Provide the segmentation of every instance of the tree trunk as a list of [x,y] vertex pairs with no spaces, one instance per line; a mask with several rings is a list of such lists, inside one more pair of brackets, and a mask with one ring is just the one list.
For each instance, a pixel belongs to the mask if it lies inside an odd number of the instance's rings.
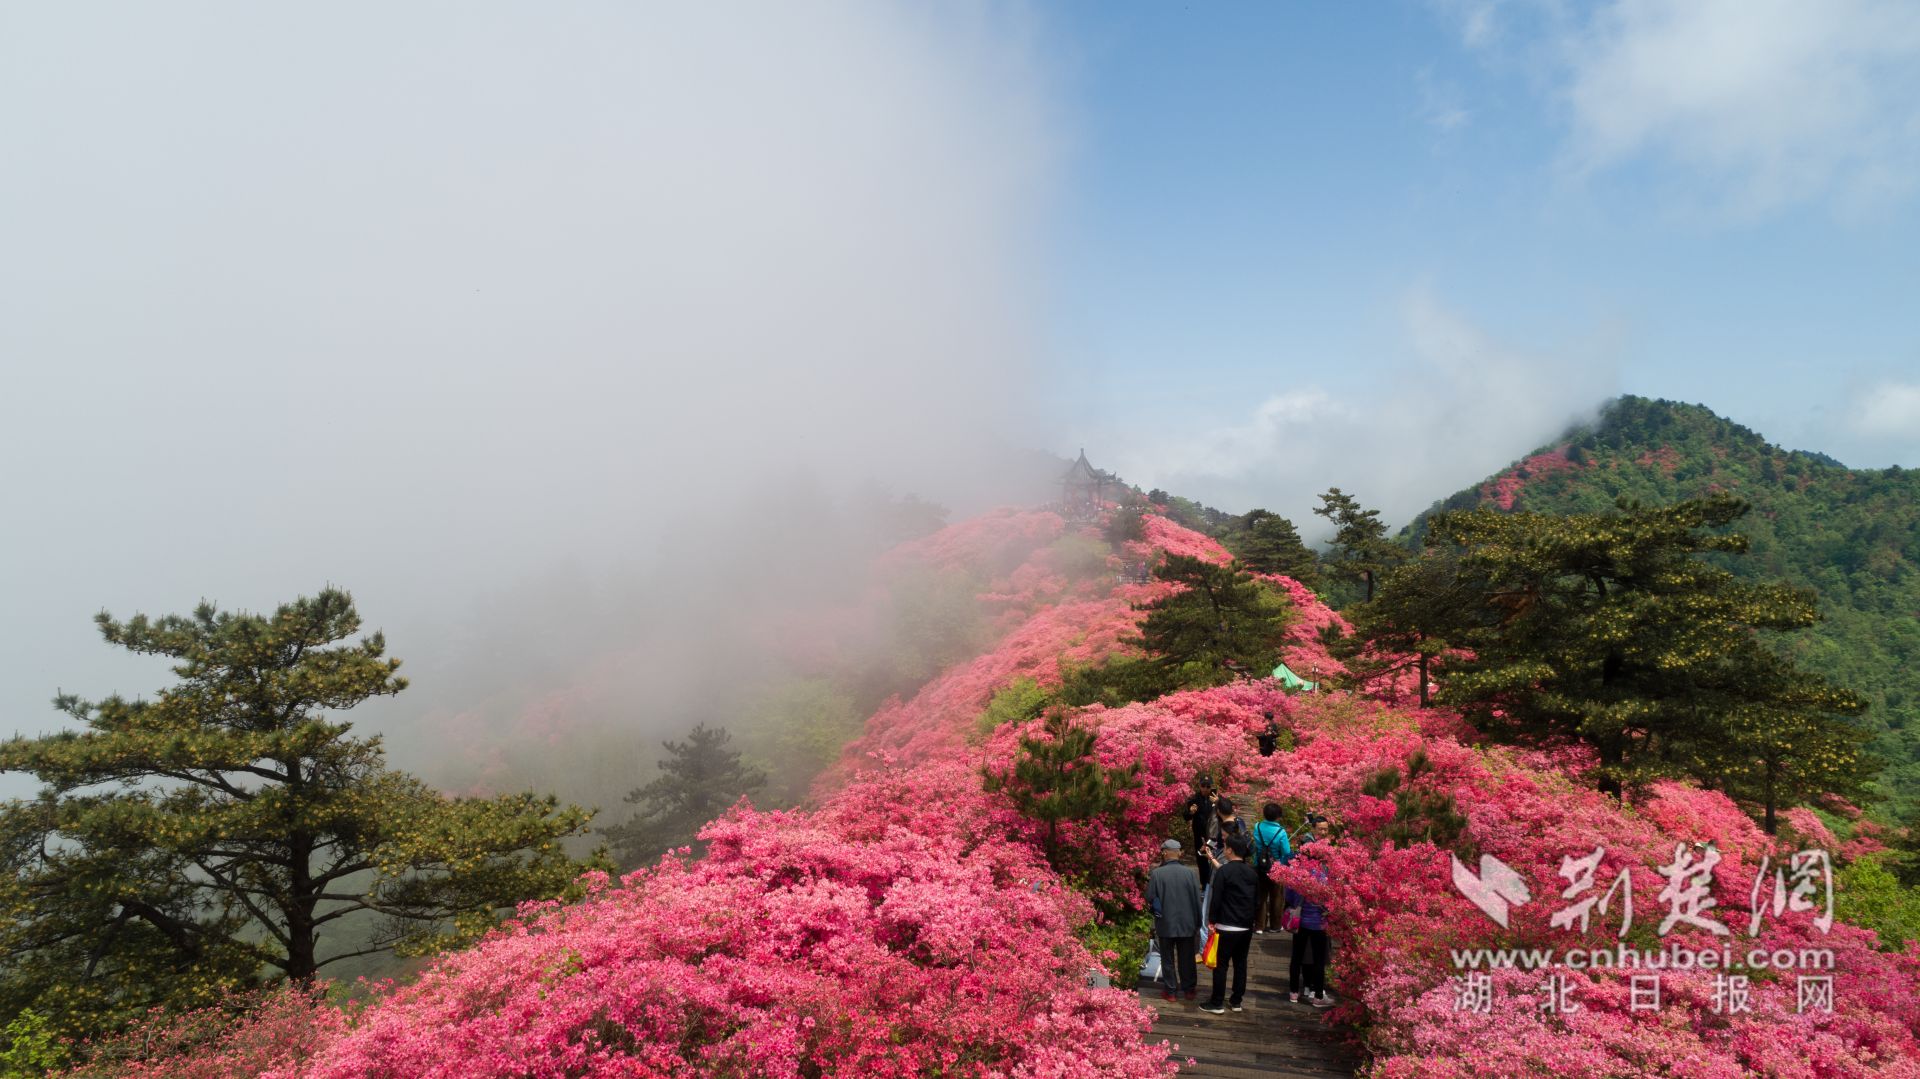
[[289,902],[285,910],[288,945],[287,974],[292,980],[305,983],[311,980],[317,972],[317,932],[314,922],[316,901],[313,897],[317,890],[311,879],[311,860],[313,837],[303,832],[289,837],[290,873]]
[[1764,797],[1764,812],[1763,831],[1770,836],[1775,835],[1777,827],[1776,804],[1775,763],[1770,760],[1765,763]]
[[1618,800],[1623,798],[1624,788],[1614,771],[1624,759],[1622,748],[1610,740],[1594,742],[1601,762],[1597,789],[1601,792],[1609,795]]
[[1370,568],[1363,570],[1365,585],[1365,599],[1368,603],[1372,600],[1374,593],[1374,571]]
[[1428,674],[1429,668],[1429,657],[1424,651],[1418,654],[1417,672],[1419,680],[1419,701],[1421,708],[1430,707]]
[[[312,858],[317,837],[311,833],[297,828],[288,837],[289,882],[288,903],[285,909],[288,950],[287,974],[291,980],[303,984],[311,982],[317,972],[317,928],[314,922],[319,888],[312,879]],[[300,759],[282,761],[288,775],[288,789],[294,795],[290,800],[296,807],[302,800],[305,783]]]

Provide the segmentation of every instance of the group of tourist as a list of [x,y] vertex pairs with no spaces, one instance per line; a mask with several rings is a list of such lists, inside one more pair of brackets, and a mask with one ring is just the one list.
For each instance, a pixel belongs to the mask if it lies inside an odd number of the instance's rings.
[[[1325,816],[1308,811],[1299,837],[1289,836],[1279,803],[1264,804],[1260,820],[1249,827],[1234,802],[1217,791],[1211,778],[1202,776],[1183,812],[1191,827],[1195,867],[1184,865],[1182,841],[1170,838],[1162,842],[1162,863],[1148,875],[1146,904],[1153,915],[1160,960],[1162,993],[1166,1000],[1197,998],[1199,959],[1210,937],[1218,935],[1211,996],[1201,1009],[1215,1014],[1242,1010],[1253,936],[1287,931],[1293,935],[1289,976],[1289,1001],[1326,1009],[1333,1004],[1325,986],[1329,949],[1322,906],[1270,879],[1273,868],[1289,863],[1297,849],[1315,841],[1328,826]],[[1262,751],[1269,753],[1275,731],[1271,716],[1260,740]]]

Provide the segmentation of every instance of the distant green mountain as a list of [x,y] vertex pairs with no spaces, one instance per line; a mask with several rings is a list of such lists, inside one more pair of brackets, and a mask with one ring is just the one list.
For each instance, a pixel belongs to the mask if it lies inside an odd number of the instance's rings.
[[[1579,426],[1479,485],[1444,500],[1428,511],[1479,506],[1561,513],[1605,510],[1621,495],[1649,503],[1674,501],[1718,491],[1733,492],[1751,503],[1754,510],[1735,527],[1751,539],[1751,553],[1725,562],[1742,575],[1786,580],[1817,591],[1825,620],[1787,645],[1797,660],[1868,696],[1874,704],[1864,721],[1875,732],[1874,750],[1890,760],[1881,785],[1900,811],[1920,801],[1920,470],[1847,468],[1825,454],[1780,449],[1759,435],[1700,406],[1628,396],[1609,403],[1595,423]],[[1424,513],[1404,535],[1415,540],[1425,529]]]

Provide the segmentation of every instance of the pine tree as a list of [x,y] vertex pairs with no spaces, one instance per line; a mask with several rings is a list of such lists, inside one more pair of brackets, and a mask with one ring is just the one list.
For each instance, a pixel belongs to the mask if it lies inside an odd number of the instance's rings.
[[1416,785],[1421,778],[1432,772],[1432,765],[1424,750],[1418,750],[1408,759],[1404,773],[1400,767],[1390,766],[1373,773],[1362,785],[1362,793],[1375,798],[1391,799],[1396,809],[1380,836],[1387,844],[1404,848],[1423,841],[1447,849],[1455,848],[1465,834],[1469,823],[1459,811],[1453,796],[1427,786]]
[[1181,589],[1137,607],[1146,614],[1134,643],[1148,652],[1165,691],[1184,686],[1218,685],[1238,675],[1257,676],[1271,669],[1283,644],[1291,609],[1276,595],[1236,565],[1219,565],[1192,556],[1170,555],[1154,572],[1155,579],[1179,585]]
[[1440,694],[1490,732],[1524,738],[1578,737],[1599,751],[1601,785],[1612,792],[1640,775],[1679,771],[1700,746],[1731,744],[1742,733],[1741,718],[1811,711],[1842,715],[1860,707],[1859,698],[1790,667],[1755,636],[1760,631],[1794,630],[1812,624],[1819,616],[1808,594],[1784,585],[1744,582],[1701,556],[1744,552],[1744,537],[1717,531],[1746,513],[1746,504],[1728,495],[1646,508],[1624,500],[1610,513],[1558,516],[1473,510],[1435,515],[1427,543],[1458,546],[1478,594],[1459,605],[1450,639],[1474,654],[1455,666]]
[[1043,852],[1055,869],[1068,874],[1080,865],[1062,841],[1061,824],[1072,821],[1091,821],[1117,814],[1123,807],[1121,795],[1138,785],[1139,763],[1117,768],[1102,765],[1097,754],[1096,730],[1074,723],[1063,710],[1056,709],[1047,714],[1039,733],[1022,736],[1011,768],[1004,773],[988,770],[984,784],[988,791],[1006,794],[1020,814],[1043,824]]
[[1108,542],[1117,547],[1125,543],[1143,540],[1145,533],[1144,511],[1137,508],[1120,508],[1111,514],[1106,525],[1105,534]]
[[582,833],[589,814],[542,797],[450,798],[385,765],[379,738],[352,738],[350,724],[326,715],[405,688],[378,632],[348,644],[361,622],[347,593],[330,589],[279,607],[272,616],[224,612],[204,603],[190,617],[96,619],[106,640],[136,653],[171,658],[178,680],[149,701],[110,697],[92,704],[64,694],[55,703],[86,728],[0,744],[0,769],[33,773],[45,786],[40,796],[0,810],[0,853],[12,870],[0,893],[0,953],[8,957],[0,989],[13,1012],[30,1005],[68,1034],[108,1030],[151,1005],[209,1005],[265,971],[305,982],[339,959],[385,951],[417,954],[476,936],[521,901],[559,895],[584,868],[563,853],[561,840]]
[[1920,888],[1920,809],[1915,809],[1903,818],[1890,846],[1891,850],[1887,860],[1890,868],[1901,884],[1909,888]]
[[699,829],[738,801],[760,789],[768,780],[763,770],[743,764],[741,752],[728,748],[731,738],[725,727],[708,727],[704,722],[695,726],[683,742],[664,741],[668,756],[656,763],[662,774],[653,781],[630,792],[624,801],[642,808],[629,821],[604,830],[619,863],[629,869],[646,863],[671,849],[692,843]]
[[1747,659],[1750,703],[1735,703],[1709,731],[1714,735],[1680,747],[1677,755],[1703,783],[1719,787],[1734,798],[1761,806],[1763,830],[1770,835],[1777,832],[1778,811],[1826,793],[1859,798],[1878,767],[1878,760],[1863,750],[1869,733],[1843,718],[1864,712],[1865,701],[1822,678],[1802,671],[1751,643]]
[[1458,631],[1460,607],[1476,598],[1475,583],[1467,577],[1458,555],[1454,551],[1430,548],[1415,560],[1388,570],[1375,597],[1352,611],[1353,636],[1329,645],[1363,683],[1412,669],[1418,680],[1418,702],[1423,708],[1431,704],[1432,662],[1451,647],[1450,636]]
[[1329,563],[1337,572],[1364,584],[1364,600],[1371,600],[1374,594],[1376,578],[1388,568],[1405,559],[1406,551],[1386,538],[1386,525],[1379,519],[1379,510],[1364,509],[1357,500],[1333,486],[1320,496],[1322,504],[1312,512],[1333,522],[1337,529],[1333,539],[1334,557]]
[[1317,583],[1318,565],[1316,556],[1306,547],[1293,523],[1286,518],[1257,508],[1243,516],[1226,539],[1226,544],[1243,567],[1257,573],[1285,575],[1311,587]]

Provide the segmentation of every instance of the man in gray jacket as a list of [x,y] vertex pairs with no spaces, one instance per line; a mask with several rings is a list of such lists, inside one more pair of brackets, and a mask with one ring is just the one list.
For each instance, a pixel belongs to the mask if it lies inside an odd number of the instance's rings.
[[1196,871],[1180,862],[1182,846],[1178,840],[1168,839],[1162,843],[1162,863],[1150,873],[1146,888],[1147,907],[1154,917],[1154,930],[1159,941],[1163,995],[1166,1000],[1176,1000],[1176,992],[1183,992],[1187,1000],[1195,1000],[1197,991],[1196,940],[1201,924],[1201,895]]

